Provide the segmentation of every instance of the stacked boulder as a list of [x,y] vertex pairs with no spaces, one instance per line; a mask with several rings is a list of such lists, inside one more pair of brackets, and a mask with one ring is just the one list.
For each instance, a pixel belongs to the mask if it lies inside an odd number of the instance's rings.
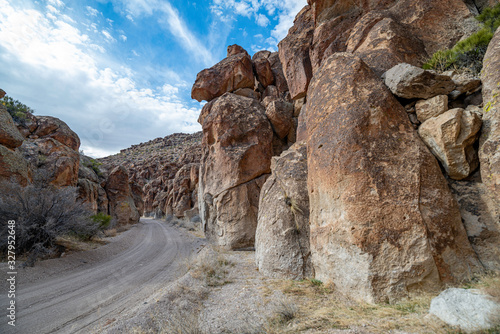
[[192,89],[192,97],[199,101],[204,100],[209,101],[203,108],[198,121],[203,126],[202,155],[200,171],[198,196],[201,220],[207,237],[215,243],[229,249],[236,249],[254,246],[258,214],[260,192],[271,171],[271,156],[280,154],[295,142],[300,106],[295,106],[289,98],[288,88],[278,54],[267,51],[258,52],[251,58],[241,46],[233,45],[228,47],[227,58],[214,66],[199,73]]
[[[270,53],[254,55],[254,72],[250,71],[249,56],[239,47],[220,64],[199,74],[192,95],[199,100],[209,95],[200,91],[208,90],[211,76],[231,81],[219,86],[199,115],[204,135],[199,197],[208,238],[231,249],[227,235],[249,236],[254,223],[253,204],[246,188],[265,175],[267,179],[260,191],[255,247],[257,265],[264,275],[298,279],[313,276],[325,282],[330,281],[351,297],[371,302],[397,301],[415,290],[432,290],[468,279],[486,269],[500,269],[497,250],[500,243],[497,209],[482,200],[495,191],[495,159],[499,152],[495,129],[498,94],[498,31],[489,48],[483,76],[483,95],[479,78],[456,72],[440,74],[418,68],[435,51],[452,47],[458,40],[477,30],[474,14],[462,0],[386,1],[347,1],[311,0],[296,18],[286,38],[280,42],[278,53],[289,92],[274,89],[269,67],[262,59]],[[227,68],[233,56],[239,77],[231,79],[217,72]],[[269,132],[261,115],[263,111],[273,130],[272,155],[282,155],[269,161]],[[286,136],[288,145],[301,140],[285,152],[276,144]],[[479,163],[484,185],[477,181]],[[252,74],[258,79],[252,88]],[[250,141],[255,149],[247,153]],[[484,99],[485,111],[480,110]],[[479,159],[477,150],[480,135]],[[244,205],[233,205],[235,200]]]

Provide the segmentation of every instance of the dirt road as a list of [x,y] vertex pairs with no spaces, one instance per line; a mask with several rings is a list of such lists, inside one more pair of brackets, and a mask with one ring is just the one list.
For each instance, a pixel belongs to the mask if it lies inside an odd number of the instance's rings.
[[3,311],[0,326],[0,333],[31,333],[35,334],[54,333],[89,333],[93,331],[98,333],[100,328],[118,318],[131,315],[140,307],[148,303],[154,302],[155,293],[173,281],[185,272],[186,259],[197,246],[200,241],[162,222],[149,219],[145,219],[133,228],[117,237],[109,244],[92,251],[74,253],[64,258],[44,261],[31,268],[18,271],[18,284],[16,294],[16,327],[8,326],[5,307],[6,295],[4,288],[0,299]]

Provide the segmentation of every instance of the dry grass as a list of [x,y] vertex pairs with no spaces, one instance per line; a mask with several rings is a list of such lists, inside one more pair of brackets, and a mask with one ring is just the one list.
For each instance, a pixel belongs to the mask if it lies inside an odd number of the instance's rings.
[[65,252],[78,251],[85,251],[94,249],[106,243],[105,241],[99,238],[94,238],[89,241],[83,241],[73,236],[62,236],[56,238],[55,244],[58,246],[63,247]]
[[106,237],[114,237],[116,236],[118,232],[116,228],[111,228],[113,229],[104,230],[103,232]]
[[203,251],[198,257],[191,261],[189,266],[191,270],[190,272],[193,277],[204,281],[208,287],[212,287],[221,286],[231,282],[226,279],[228,273],[227,266],[233,265],[227,259],[221,251],[212,246],[212,247]]

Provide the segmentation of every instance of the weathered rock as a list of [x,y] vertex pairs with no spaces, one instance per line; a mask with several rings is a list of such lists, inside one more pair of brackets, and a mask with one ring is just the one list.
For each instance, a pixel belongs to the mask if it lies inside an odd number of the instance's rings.
[[194,163],[185,165],[179,169],[173,181],[173,185],[171,193],[173,214],[177,217],[183,217],[185,211],[192,209],[195,204],[192,201],[192,194],[196,187],[198,182],[199,163]]
[[399,299],[414,289],[431,290],[443,282],[453,282],[469,278],[470,273],[480,271],[480,265],[468,241],[457,204],[453,198],[437,163],[411,126],[405,110],[383,85],[371,69],[355,55],[339,53],[325,60],[310,84],[306,106],[306,117],[308,140],[308,183],[310,202],[311,250],[316,277],[324,282],[333,281],[337,287],[352,297],[372,302]]
[[272,52],[266,50],[262,50],[255,53],[252,57],[252,61],[254,62],[261,59],[269,59],[270,55],[271,57]]
[[268,178],[261,191],[259,205],[259,211],[255,245],[255,259],[260,272],[267,276],[291,279],[302,279],[313,276],[313,271],[311,263],[309,241],[309,199],[307,189],[307,145],[303,142],[294,145],[280,156],[272,158],[272,175]]
[[288,35],[279,43],[279,56],[283,69],[290,93],[292,99],[296,99],[305,97],[309,83],[312,77],[312,69],[309,51],[312,42],[314,31],[314,25],[311,8],[307,6],[295,17],[294,26],[289,31]]
[[74,150],[78,151],[80,144],[80,140],[77,134],[69,128],[69,126],[64,122],[57,118],[48,116],[39,116],[37,118],[38,126],[34,134],[40,138],[52,138]]
[[403,63],[395,66],[385,73],[385,83],[394,94],[405,99],[411,99],[415,98],[422,99],[428,99],[438,95],[445,95],[454,90],[455,84],[450,77],[433,73],[411,65]]
[[466,73],[453,74],[452,79],[456,85],[455,91],[456,90],[458,91],[460,95],[466,93],[471,93],[477,90],[481,85],[481,80],[478,78],[470,74]]
[[387,15],[389,14],[381,12],[370,12],[363,17],[355,26],[348,42],[347,51],[355,53],[380,76],[385,72],[400,63],[407,63],[416,66],[422,66],[422,60],[428,57],[423,43],[412,35],[407,29]]
[[227,57],[231,57],[231,56],[240,54],[244,54],[248,55],[247,51],[242,47],[236,44],[232,45],[229,45],[227,48]]
[[430,99],[417,101],[415,108],[417,118],[420,122],[424,122],[429,119],[440,115],[447,111],[448,111],[448,95],[439,95]]
[[360,13],[356,12],[346,16],[343,15],[335,17],[330,20],[323,22],[314,29],[313,39],[310,51],[310,55],[313,73],[320,67],[322,60],[334,53],[346,51],[346,46],[351,30],[355,23]]
[[271,66],[272,70],[275,80],[275,85],[279,93],[279,94],[283,94],[289,90],[287,82],[283,71],[283,67],[280,60],[278,52],[274,52],[269,56],[268,60]]
[[428,119],[419,128],[418,132],[424,142],[435,156],[439,159],[448,174],[451,178],[459,180],[468,176],[477,168],[479,163],[476,150],[473,146],[479,135],[482,123],[480,116],[472,112],[457,108],[448,111],[436,117]]
[[226,94],[214,101],[210,111],[203,121],[203,148],[202,165],[200,170],[199,207],[205,230],[208,239],[226,248],[230,249],[253,246],[257,221],[258,198],[260,189],[270,171],[270,162],[272,154],[272,144],[273,132],[262,105],[255,100],[231,94]]
[[25,140],[20,148],[18,148],[25,158],[30,164],[33,170],[41,171],[47,178],[46,182],[58,187],[64,187],[69,186],[76,187],[78,182],[78,176],[80,160],[79,152],[73,149],[50,137],[31,140]]
[[270,85],[274,84],[275,81],[274,76],[271,65],[268,60],[269,59],[263,58],[259,58],[254,61],[253,62],[258,81],[261,83],[264,89]]
[[19,131],[13,121],[12,118],[5,107],[0,103],[0,145],[3,145],[8,148],[14,149],[22,145],[24,138]]
[[3,98],[6,94],[6,92],[2,89],[0,89],[0,98]]
[[485,330],[497,325],[497,323],[500,319],[500,304],[496,302],[490,297],[482,293],[478,290],[472,289],[465,289],[451,288],[442,292],[431,301],[429,313],[436,316],[449,325],[453,326],[457,326],[468,332],[476,332],[481,330]]
[[6,181],[8,182],[12,180],[17,183],[21,184],[22,186],[26,186],[31,180],[31,171],[29,166],[27,162],[19,151],[15,150],[13,151],[2,145],[0,145],[0,181]]
[[267,117],[271,123],[273,129],[280,139],[285,138],[288,134],[293,124],[292,118],[293,114],[293,104],[283,101],[272,101],[267,107],[265,113]]
[[144,197],[144,193],[142,188],[136,183],[131,182],[130,184],[131,194],[139,215],[141,218],[144,214],[144,209],[145,209],[143,197]]
[[235,91],[234,90],[234,94],[246,97],[255,99],[260,100],[261,95],[260,93],[253,90],[254,89],[246,88],[242,88]]
[[98,201],[99,195],[98,188],[100,187],[98,183],[93,182],[90,180],[84,178],[80,178],[77,183],[78,191],[78,198],[89,205],[90,208],[93,213],[96,214],[99,212],[99,205]]
[[461,214],[466,231],[470,242],[481,262],[487,270],[500,272],[500,223],[500,209],[489,195],[486,187],[482,181],[478,171],[465,180],[456,181],[451,179],[448,179],[452,192],[459,204]]
[[487,49],[484,59],[483,68],[481,76],[483,87],[482,91],[484,104],[483,125],[480,141],[479,152],[479,156],[482,180],[488,188],[491,195],[497,202],[500,207],[500,90],[498,73],[500,73],[500,29],[497,30]]
[[243,53],[239,52],[228,57],[223,60],[209,69],[205,69],[198,74],[195,82],[192,88],[191,97],[201,102],[203,100],[210,101],[215,98],[220,96],[227,92],[232,92],[240,88],[254,88],[254,77],[252,63],[251,59],[246,51]]
[[139,222],[140,216],[133,200],[129,183],[129,175],[126,169],[122,166],[116,166],[111,172],[107,180],[105,189],[109,200],[110,215],[115,218],[118,225],[134,224]]

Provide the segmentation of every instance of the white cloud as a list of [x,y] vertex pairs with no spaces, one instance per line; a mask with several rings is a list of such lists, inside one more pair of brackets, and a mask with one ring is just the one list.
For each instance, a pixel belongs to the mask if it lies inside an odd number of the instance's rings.
[[73,25],[58,19],[49,19],[44,13],[30,9],[16,9],[5,0],[0,0],[0,61],[0,77],[4,78],[4,89],[12,96],[33,107],[38,115],[48,114],[63,119],[82,139],[82,149],[88,154],[96,156],[108,155],[133,144],[170,133],[182,131],[187,132],[197,131],[201,128],[196,122],[200,108],[188,106],[181,102],[179,95],[183,86],[173,81],[156,89],[140,87],[134,79],[134,72],[128,68],[121,67],[113,68],[102,65],[103,54],[98,59],[93,55],[96,49],[104,54],[105,49]]
[[54,6],[59,7],[64,7],[64,3],[60,0],[47,0],[48,3]]
[[106,38],[107,40],[111,42],[115,42],[116,40],[107,30],[103,30],[102,33]]
[[257,14],[256,21],[256,22],[259,26],[266,27],[270,24],[270,21],[267,16],[266,16],[262,14]]
[[100,13],[98,10],[92,7],[88,6],[86,6],[86,9],[88,13],[88,15],[95,17]]
[[119,36],[120,39],[124,42],[128,41],[127,40],[127,36],[122,34],[122,35]]

